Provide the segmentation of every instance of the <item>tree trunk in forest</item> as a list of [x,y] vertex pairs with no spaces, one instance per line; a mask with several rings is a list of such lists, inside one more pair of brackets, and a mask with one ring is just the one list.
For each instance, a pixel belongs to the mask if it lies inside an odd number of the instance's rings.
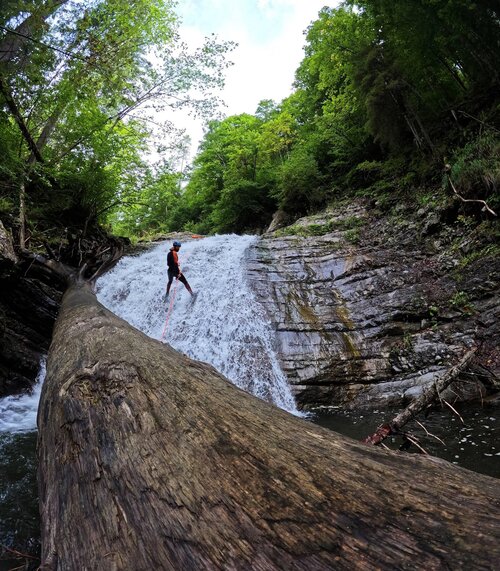
[[26,238],[26,191],[24,178],[20,184],[19,193],[19,245],[21,249],[25,248]]
[[[37,8],[33,8],[28,17],[24,20],[13,30],[8,30],[6,35],[0,41],[0,64],[11,64],[25,44],[33,39],[43,27],[47,19],[51,16],[63,5],[69,0],[48,0]],[[16,61],[16,68],[19,73],[29,59],[21,57],[21,61]]]
[[289,414],[236,388],[209,365],[196,362],[139,332],[100,305],[87,285],[71,287],[65,295],[49,355],[46,380],[39,409],[39,479],[42,523],[43,571],[262,570],[443,569],[492,569],[500,557],[500,485],[497,480],[461,469],[439,459],[383,451],[341,436]]

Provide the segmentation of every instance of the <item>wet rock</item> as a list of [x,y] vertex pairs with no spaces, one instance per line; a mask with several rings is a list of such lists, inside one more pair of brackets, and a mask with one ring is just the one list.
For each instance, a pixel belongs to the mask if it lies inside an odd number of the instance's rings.
[[290,222],[289,217],[283,210],[278,210],[273,217],[272,221],[267,230],[267,232],[273,232],[285,226]]
[[426,220],[422,229],[422,236],[427,236],[436,232],[440,229],[440,216],[436,213],[432,213]]
[[17,262],[17,257],[15,253],[10,233],[6,230],[1,220],[0,221],[0,267],[6,263],[13,264]]
[[30,388],[36,379],[41,358],[47,353],[62,294],[63,286],[54,281],[48,276],[39,272],[33,267],[16,266],[10,271],[0,273],[0,396],[20,393]]
[[[377,233],[380,221],[371,217],[362,204],[354,203],[337,211],[333,210],[294,222],[294,229],[303,228],[305,233],[309,225],[329,229],[322,235],[267,235],[256,244],[249,255],[249,278],[276,331],[277,347],[283,369],[288,377],[298,403],[304,409],[326,406],[356,407],[405,404],[446,371],[476,339],[477,318],[482,318],[496,336],[498,332],[490,316],[493,310],[486,297],[475,302],[475,317],[453,308],[440,312],[456,288],[449,269],[456,266],[440,251],[418,243],[418,228],[412,225],[410,234],[402,224],[396,229],[404,239],[396,240],[394,224],[390,221]],[[353,220],[364,221],[360,229],[367,236],[357,244],[350,243],[346,235]],[[424,221],[424,234],[437,230],[439,215],[432,215]],[[490,297],[490,303],[498,310],[498,296]],[[377,245],[373,237],[377,235],[381,238]]]

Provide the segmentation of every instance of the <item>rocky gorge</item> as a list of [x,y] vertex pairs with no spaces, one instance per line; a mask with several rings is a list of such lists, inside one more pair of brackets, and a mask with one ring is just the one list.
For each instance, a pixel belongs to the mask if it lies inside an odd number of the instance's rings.
[[[493,247],[484,240],[468,218],[457,218],[450,224],[446,219],[450,212],[423,207],[412,215],[401,205],[388,214],[373,202],[355,200],[333,206],[321,213],[299,219],[289,226],[271,227],[248,253],[248,276],[276,332],[276,348],[283,368],[290,382],[299,407],[305,409],[336,407],[348,409],[405,405],[442,374],[472,345],[480,346],[474,362],[450,390],[450,399],[485,399],[499,389],[498,314],[498,283],[499,263]],[[41,268],[17,259],[9,232],[2,226],[0,230],[1,293],[0,298],[0,396],[24,391],[35,380],[40,357],[48,348],[63,289],[63,285]],[[467,254],[481,241],[481,255]]]
[[24,392],[32,386],[38,373],[41,357],[47,353],[50,343],[53,327],[65,286],[44,268],[38,265],[21,260],[15,253],[11,236],[0,220],[0,396]]
[[499,389],[498,319],[499,315],[498,290],[499,261],[491,244],[482,247],[483,256],[467,255],[481,234],[467,217],[458,218],[450,225],[445,218],[451,213],[423,207],[411,216],[404,205],[385,215],[375,202],[355,201],[337,205],[320,214],[300,219],[290,226],[281,228],[272,225],[249,255],[249,275],[277,333],[277,350],[300,408],[337,407],[350,409],[366,407],[404,406],[447,371],[469,347],[478,344],[480,348],[474,362],[443,396],[452,400],[484,399]]

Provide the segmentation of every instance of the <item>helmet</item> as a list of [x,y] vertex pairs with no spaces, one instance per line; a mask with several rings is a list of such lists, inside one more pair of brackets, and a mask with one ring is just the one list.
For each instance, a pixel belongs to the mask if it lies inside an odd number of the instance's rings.
[[173,244],[174,247],[181,247],[181,243],[178,241],[174,241]]

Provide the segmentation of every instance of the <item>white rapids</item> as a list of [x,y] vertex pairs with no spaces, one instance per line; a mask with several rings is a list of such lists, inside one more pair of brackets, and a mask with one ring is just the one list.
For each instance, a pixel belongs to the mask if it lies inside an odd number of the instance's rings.
[[299,414],[286,378],[280,367],[273,345],[273,332],[245,277],[244,259],[246,250],[258,239],[254,236],[219,235],[183,243],[179,253],[181,269],[197,296],[194,302],[183,284],[174,280],[168,302],[164,301],[167,273],[166,257],[171,243],[165,242],[138,256],[125,257],[109,272],[97,281],[98,300],[109,309],[149,336],[168,343],[177,350],[197,360],[209,363],[237,386],[294,414]]
[[27,432],[36,430],[36,423],[38,406],[42,387],[46,372],[45,358],[40,362],[40,368],[37,376],[36,383],[31,392],[16,396],[10,396],[0,399],[0,432],[18,433],[23,432]]

